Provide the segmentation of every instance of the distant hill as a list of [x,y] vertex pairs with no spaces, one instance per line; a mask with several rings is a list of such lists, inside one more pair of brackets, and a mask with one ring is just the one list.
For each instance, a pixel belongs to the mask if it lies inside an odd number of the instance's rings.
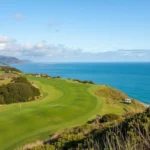
[[24,61],[16,58],[15,57],[1,56],[0,54],[0,65],[13,64],[17,64],[24,63]]
[[0,66],[7,66],[7,64],[0,62]]

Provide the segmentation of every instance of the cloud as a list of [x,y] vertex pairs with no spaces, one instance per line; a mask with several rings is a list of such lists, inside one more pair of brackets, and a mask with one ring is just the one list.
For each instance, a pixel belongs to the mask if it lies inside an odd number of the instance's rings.
[[21,56],[32,57],[30,56],[39,57],[49,57],[54,56],[52,57],[58,56],[62,57],[69,56],[74,56],[79,54],[82,50],[80,49],[68,48],[63,45],[59,44],[61,45],[48,44],[44,41],[38,42],[34,44],[30,43],[20,44],[17,43],[16,40],[10,38],[6,36],[0,36],[0,53],[4,55],[10,55]]
[[141,49],[137,49],[127,50],[129,49],[125,50],[124,48],[124,50],[108,51],[109,52],[98,53],[98,55],[97,55],[101,60],[102,61],[118,62],[149,62],[150,60],[150,50]]
[[7,36],[0,36],[0,43],[5,43],[12,42],[15,41],[11,38]]
[[20,44],[15,40],[14,39],[7,36],[0,36],[0,53],[1,55],[14,56],[25,59],[31,59],[37,61],[44,61],[67,62],[88,62],[86,61],[95,62],[146,62],[150,61],[150,50],[135,49],[127,50],[123,49],[119,50],[102,52],[96,53],[89,52],[85,52],[81,49],[73,48],[69,48],[64,45],[58,44],[60,45],[49,44],[44,41],[38,42],[34,44],[32,43],[28,43]]
[[20,14],[21,13],[16,13],[16,14],[12,16],[14,18],[18,20],[23,20],[25,18],[24,15]]

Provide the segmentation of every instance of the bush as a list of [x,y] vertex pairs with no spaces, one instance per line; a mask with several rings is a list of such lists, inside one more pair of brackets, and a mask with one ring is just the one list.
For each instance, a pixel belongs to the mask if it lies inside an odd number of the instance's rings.
[[[76,127],[71,129],[66,130],[63,132],[59,134],[54,135],[55,138],[51,138],[51,139],[43,143],[43,147],[35,147],[38,148],[42,148],[40,149],[31,149],[34,150],[50,150],[45,147],[50,144],[54,146],[54,149],[59,150],[150,150],[150,118],[149,114],[150,108],[148,108],[145,113],[140,113],[125,119],[126,120],[118,121],[117,124],[110,123],[102,124],[100,122],[99,126],[95,125],[89,125],[87,124],[80,127]],[[111,116],[112,119],[120,117],[114,114],[106,114],[108,115],[103,115],[107,118],[106,116]],[[89,129],[88,133],[87,129]],[[46,149],[41,149],[44,148]]]
[[149,106],[146,111],[146,113],[150,118],[150,106]]
[[4,71],[5,73],[14,72],[21,72],[21,71],[15,68],[7,66],[1,66],[0,70],[1,68],[1,71]]
[[93,81],[89,81],[85,80],[84,81],[76,79],[73,79],[73,81],[74,81],[85,84],[94,84],[94,82]]
[[24,77],[16,77],[18,78],[14,78],[13,82],[18,83],[25,83],[30,84],[26,78]]
[[115,114],[107,114],[103,116],[100,120],[100,122],[108,122],[119,119],[119,116]]
[[15,78],[13,83],[8,83],[10,84],[0,86],[0,104],[8,104],[12,103],[23,102],[30,101],[35,99],[35,97],[40,95],[39,89],[36,88],[32,86],[30,82],[28,82],[28,80],[26,78],[22,77],[17,77],[19,78]]

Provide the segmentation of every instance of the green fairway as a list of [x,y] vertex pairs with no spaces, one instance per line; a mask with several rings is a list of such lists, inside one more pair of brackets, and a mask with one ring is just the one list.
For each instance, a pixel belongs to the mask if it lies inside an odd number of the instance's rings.
[[124,107],[133,109],[135,105],[128,106],[124,104],[106,104],[105,99],[107,97],[102,97],[94,92],[104,86],[100,85],[95,85],[85,84],[74,82],[70,80],[58,79],[38,78],[31,76],[26,76],[29,80],[39,87],[42,97],[39,99],[34,101],[23,103],[19,103],[7,105],[0,106],[0,150],[12,150],[28,143],[34,142],[37,140],[42,140],[46,139],[53,133],[66,128],[83,124],[89,120],[87,119],[92,119],[95,115],[100,114],[112,113],[121,114],[125,113]]
[[0,149],[4,150],[5,149],[9,149],[11,150],[23,144],[32,142],[38,139],[43,139],[47,138],[52,133],[61,129],[81,124],[86,122],[90,118],[95,115],[99,112],[101,106],[101,102],[97,98],[90,94],[92,91],[88,92],[91,86],[83,84],[67,82],[61,79],[48,79],[32,77],[27,77],[34,82],[41,90],[43,95],[41,99],[35,101],[19,104],[15,104],[0,106]]

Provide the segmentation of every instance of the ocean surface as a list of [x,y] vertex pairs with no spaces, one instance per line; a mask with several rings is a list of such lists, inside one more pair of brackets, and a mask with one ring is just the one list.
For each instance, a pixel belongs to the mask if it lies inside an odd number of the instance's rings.
[[121,90],[127,94],[131,97],[137,99],[146,104],[150,105],[150,63],[31,63],[29,64],[22,64],[12,65],[15,67],[26,73],[45,73],[51,76],[60,76],[63,78],[71,78],[85,80],[91,80],[98,84],[106,84]]

